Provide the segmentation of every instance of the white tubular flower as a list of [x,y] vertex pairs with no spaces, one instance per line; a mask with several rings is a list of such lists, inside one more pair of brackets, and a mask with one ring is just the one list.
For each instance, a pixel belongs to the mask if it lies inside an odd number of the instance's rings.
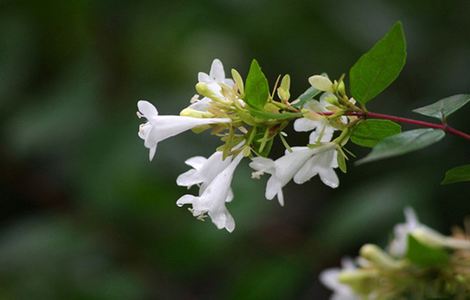
[[233,193],[231,191],[231,183],[234,171],[243,157],[242,155],[237,155],[229,165],[210,182],[200,196],[185,195],[176,201],[177,205],[181,207],[186,204],[192,204],[192,215],[200,219],[205,217],[206,213],[219,230],[224,228],[231,233],[235,227],[235,223],[233,218],[227,209],[224,203],[232,201],[233,197]]
[[[309,138],[310,143],[323,143],[331,141],[334,133],[337,129],[331,125],[327,117],[319,116],[318,120],[313,120],[309,118],[300,118],[294,121],[294,130],[298,132],[305,132],[312,131]],[[314,100],[308,102],[305,108],[315,113],[330,112],[337,110],[337,108],[332,102],[338,101],[335,95],[329,93],[325,93],[320,97],[320,101]],[[340,120],[344,123],[347,123],[347,118],[343,116]]]
[[289,182],[309,158],[317,152],[318,148],[313,149],[306,147],[292,147],[293,152],[288,152],[283,156],[274,161],[270,159],[262,157],[257,157],[253,158],[250,167],[257,171],[252,173],[252,177],[256,178],[265,173],[272,174],[267,183],[265,195],[266,199],[271,200],[277,195],[278,201],[282,207],[284,204],[284,200],[282,188]]
[[393,255],[397,257],[403,257],[406,253],[408,245],[408,235],[411,235],[422,243],[432,247],[445,248],[470,250],[470,241],[468,240],[452,238],[452,237],[445,236],[429,227],[420,223],[413,209],[407,206],[404,211],[406,223],[397,224],[394,229],[394,239],[390,242],[388,250]]
[[322,146],[318,147],[317,154],[308,159],[294,176],[294,182],[298,184],[302,184],[309,180],[313,177],[318,174],[322,182],[326,185],[332,188],[337,188],[339,185],[339,179],[334,169],[338,167],[337,158],[337,154],[336,145],[333,143],[329,143]]
[[333,84],[331,80],[328,77],[320,75],[314,75],[310,77],[309,77],[308,81],[314,88],[320,91],[329,92],[333,92]]
[[210,182],[230,164],[231,160],[230,158],[223,159],[223,153],[218,150],[208,158],[205,158],[201,156],[192,157],[185,161],[185,163],[193,168],[177,177],[177,184],[180,186],[185,186],[189,188],[194,185],[200,185],[200,194],[202,194]]
[[211,65],[211,68],[209,74],[202,72],[198,72],[198,78],[199,84],[204,84],[210,92],[219,98],[225,98],[222,94],[222,89],[221,85],[224,84],[232,88],[235,82],[231,79],[225,77],[225,73],[224,68],[222,62],[218,59],[214,59]]
[[162,116],[158,115],[158,111],[152,104],[147,101],[141,100],[137,104],[139,110],[138,115],[139,117],[143,117],[147,119],[146,123],[140,125],[138,134],[145,142],[144,144],[146,148],[150,149],[149,154],[149,159],[152,160],[155,154],[158,143],[165,139],[179,134],[190,129],[200,126],[221,123],[229,123],[232,121],[227,118],[197,118],[182,116],[166,115]]
[[339,276],[342,271],[352,271],[356,269],[356,267],[353,262],[349,259],[342,259],[342,269],[338,268],[333,268],[325,270],[320,274],[320,280],[322,284],[333,291],[333,293],[330,298],[332,300],[358,300],[360,299],[353,291],[348,285],[343,284],[339,282]]

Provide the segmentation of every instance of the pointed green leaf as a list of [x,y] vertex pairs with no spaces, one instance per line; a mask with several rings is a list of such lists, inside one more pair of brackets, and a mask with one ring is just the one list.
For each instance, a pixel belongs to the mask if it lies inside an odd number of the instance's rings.
[[366,53],[357,61],[350,71],[350,83],[351,93],[354,98],[361,103],[365,104],[380,93],[392,83],[397,78],[405,63],[406,59],[406,42],[401,22],[396,22],[387,34],[380,40]]
[[440,100],[430,105],[415,109],[413,111],[420,114],[427,116],[436,118],[440,120],[447,117],[462,107],[470,101],[470,95],[466,94],[457,94],[459,95],[454,95]]
[[470,164],[466,164],[468,165],[464,165],[456,167],[451,169],[446,172],[445,177],[441,183],[442,184],[449,184],[453,183],[470,181]]
[[408,237],[407,250],[406,257],[409,261],[418,266],[425,267],[432,267],[445,265],[449,259],[449,254],[445,250],[438,248],[431,247],[422,243],[415,238],[409,234]]
[[366,157],[356,162],[356,164],[361,164],[391,157],[397,156],[421,149],[437,142],[445,136],[445,131],[427,128],[425,129],[417,129],[403,132],[399,134],[388,137],[379,142]]
[[356,126],[354,128],[351,137],[351,141],[356,144],[361,146],[368,147],[374,147],[378,143],[385,138],[390,136],[395,135],[401,132],[401,126],[394,122],[388,120],[372,119],[368,119],[361,122]]
[[268,100],[269,94],[269,87],[268,82],[265,75],[262,71],[257,61],[253,60],[250,67],[246,80],[245,87],[245,102],[252,107],[262,110],[264,106]]

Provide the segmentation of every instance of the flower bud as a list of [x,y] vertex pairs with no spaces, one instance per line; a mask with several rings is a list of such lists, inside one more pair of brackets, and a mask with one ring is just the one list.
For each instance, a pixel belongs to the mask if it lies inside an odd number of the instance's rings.
[[180,116],[194,117],[197,118],[211,118],[215,116],[211,113],[210,112],[197,110],[187,107],[180,112]]
[[390,256],[377,246],[372,244],[367,244],[362,246],[360,250],[360,255],[368,260],[375,265],[381,268],[388,269],[396,269],[401,267],[401,264]]
[[309,77],[308,82],[316,89],[322,91],[329,92],[333,92],[333,84],[330,79],[325,76],[318,75],[314,75],[314,76]]
[[463,249],[470,250],[470,241],[461,239],[457,239],[449,237],[443,235],[438,232],[426,227],[420,227],[416,229],[411,233],[419,242],[432,247],[436,247],[440,248],[445,247],[453,249]]

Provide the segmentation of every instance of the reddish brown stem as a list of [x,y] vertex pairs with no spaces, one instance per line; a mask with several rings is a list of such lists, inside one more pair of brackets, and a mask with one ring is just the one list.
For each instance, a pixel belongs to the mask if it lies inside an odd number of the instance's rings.
[[[423,127],[438,129],[440,129],[451,134],[458,136],[467,140],[470,140],[470,135],[462,131],[456,129],[446,124],[442,123],[435,123],[406,118],[390,115],[380,113],[370,112],[348,112],[347,115],[356,116],[364,119],[368,118],[383,119],[390,120],[395,122],[411,124]],[[334,112],[325,112],[321,115],[332,115]]]

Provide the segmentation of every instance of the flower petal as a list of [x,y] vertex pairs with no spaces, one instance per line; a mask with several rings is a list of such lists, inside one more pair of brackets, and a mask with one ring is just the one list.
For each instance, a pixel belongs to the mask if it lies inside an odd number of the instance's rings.
[[222,83],[225,79],[225,74],[222,62],[218,59],[214,59],[211,65],[209,76],[216,81]]
[[149,151],[149,160],[152,161],[155,155],[157,147],[157,144],[155,144],[154,147],[150,148]]
[[199,82],[208,83],[212,81],[211,77],[207,74],[203,72],[199,72],[198,75],[198,80]]
[[202,180],[198,173],[195,169],[191,169],[186,172],[181,174],[178,176],[176,181],[178,186],[185,186],[189,188],[194,185],[201,183],[203,179]]
[[339,185],[339,179],[336,173],[333,168],[329,168],[321,171],[319,173],[320,178],[324,184],[332,188],[337,188]]
[[275,197],[275,195],[281,190],[282,192],[282,186],[280,180],[274,176],[271,176],[268,181],[267,184],[265,194],[266,199],[271,200]]
[[315,156],[311,158],[299,169],[299,171],[295,174],[293,179],[295,183],[300,184],[302,184],[308,181],[318,173],[315,170],[314,166],[317,160],[317,156]]
[[157,116],[158,116],[158,111],[154,105],[149,102],[145,100],[139,100],[137,104],[139,110],[142,115],[148,120]]
[[186,204],[192,204],[198,201],[199,197],[194,196],[192,195],[186,194],[179,198],[176,203],[179,207],[181,207]]
[[260,171],[271,174],[274,171],[275,165],[274,161],[270,159],[263,157],[256,157],[252,159],[252,160],[249,164],[249,166],[253,169],[257,171]]
[[228,210],[227,209],[226,214],[225,228],[228,232],[232,233],[235,228],[235,223],[234,219]]
[[186,160],[185,163],[186,164],[192,167],[197,170],[201,169],[203,165],[204,165],[207,160],[205,157],[199,156],[194,156],[196,157],[192,157]]
[[300,118],[294,121],[294,130],[298,132],[304,132],[312,130],[316,128],[321,124],[321,122],[308,119],[309,118]]
[[277,194],[278,201],[280,205],[280,206],[284,206],[284,197],[282,189],[283,188],[279,189],[278,193]]

